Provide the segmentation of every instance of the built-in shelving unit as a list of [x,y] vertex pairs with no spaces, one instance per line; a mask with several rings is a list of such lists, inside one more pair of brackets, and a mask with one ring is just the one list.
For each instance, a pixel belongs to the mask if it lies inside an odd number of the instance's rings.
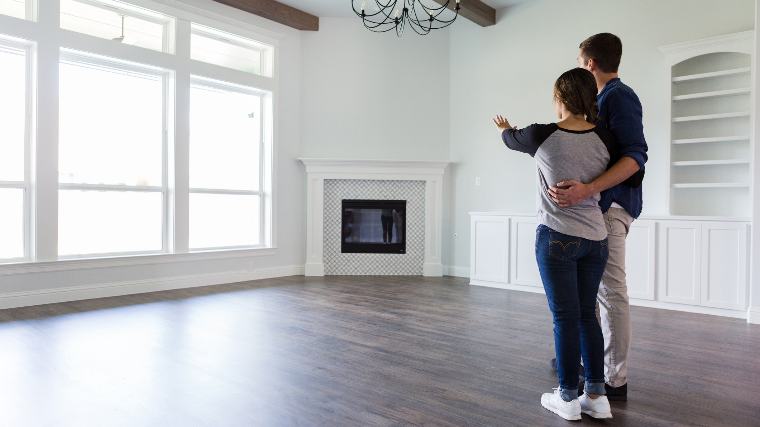
[[746,217],[751,215],[752,133],[752,59],[754,33],[750,31],[662,47],[670,67],[670,138],[671,142],[670,157],[670,209],[672,215],[703,216]]

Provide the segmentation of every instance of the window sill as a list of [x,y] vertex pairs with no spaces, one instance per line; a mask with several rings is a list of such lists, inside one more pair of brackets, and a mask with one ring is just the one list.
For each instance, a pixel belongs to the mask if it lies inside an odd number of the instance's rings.
[[261,247],[259,248],[241,248],[212,250],[182,253],[167,253],[115,256],[59,259],[55,261],[33,262],[28,261],[12,262],[5,264],[0,264],[0,276],[30,273],[68,271],[72,270],[132,266],[140,266],[173,263],[205,261],[209,260],[265,256],[270,256],[276,253],[277,247]]

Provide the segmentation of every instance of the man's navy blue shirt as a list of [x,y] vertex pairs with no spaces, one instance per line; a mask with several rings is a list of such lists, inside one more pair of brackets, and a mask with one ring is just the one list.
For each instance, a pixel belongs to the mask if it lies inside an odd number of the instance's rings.
[[[639,98],[631,88],[621,82],[619,78],[614,78],[607,83],[597,97],[599,109],[598,125],[607,128],[614,136],[616,141],[617,155],[621,158],[626,156],[635,160],[643,172],[647,158],[648,147],[643,132],[643,119],[642,108]],[[602,193],[599,204],[603,212],[607,211],[614,201],[625,209],[632,217],[638,218],[643,208],[642,186],[632,187],[625,184],[620,184]]]

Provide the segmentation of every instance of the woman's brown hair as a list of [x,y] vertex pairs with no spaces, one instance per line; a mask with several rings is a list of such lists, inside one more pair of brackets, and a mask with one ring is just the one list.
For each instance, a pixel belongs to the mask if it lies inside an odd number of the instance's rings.
[[557,101],[562,103],[571,113],[584,115],[587,121],[594,124],[598,118],[597,95],[597,88],[595,79],[592,73],[582,68],[575,68],[563,73],[556,81],[554,87],[554,96]]

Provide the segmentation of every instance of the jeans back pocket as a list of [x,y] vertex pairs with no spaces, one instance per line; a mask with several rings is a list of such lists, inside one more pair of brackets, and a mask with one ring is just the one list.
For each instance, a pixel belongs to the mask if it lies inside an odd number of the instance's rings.
[[548,247],[549,253],[552,257],[563,260],[573,260],[577,258],[580,251],[581,243],[582,238],[570,236],[555,232],[550,232],[548,241],[549,249]]

